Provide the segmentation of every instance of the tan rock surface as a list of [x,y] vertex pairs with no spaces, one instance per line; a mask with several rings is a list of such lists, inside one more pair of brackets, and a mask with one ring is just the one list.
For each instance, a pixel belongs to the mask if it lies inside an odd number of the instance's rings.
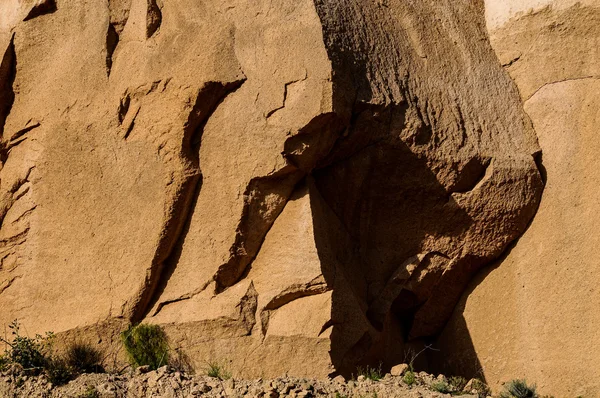
[[501,382],[524,377],[532,383],[537,383],[540,392],[561,396],[598,396],[600,391],[598,363],[600,358],[595,347],[599,341],[597,308],[600,302],[596,281],[600,270],[598,266],[598,155],[599,145],[597,136],[600,119],[600,73],[599,32],[600,2],[593,2],[595,7],[581,6],[544,8],[517,18],[490,33],[492,44],[519,88],[539,139],[547,181],[539,210],[527,231],[503,259],[477,277],[465,294],[440,340],[441,354],[447,361],[444,370],[475,374],[482,368],[488,382],[497,388]]
[[97,2],[49,1],[7,3],[8,14],[1,19],[0,116],[2,131],[1,209],[0,324],[18,318],[32,332],[50,330],[61,332],[141,321],[163,324],[174,345],[184,348],[198,365],[210,360],[229,360],[234,371],[244,376],[292,374],[322,376],[335,372],[350,373],[357,363],[382,360],[394,365],[403,359],[404,342],[438,334],[473,273],[496,257],[524,230],[538,206],[543,184],[535,161],[540,148],[516,87],[501,66],[487,39],[482,3],[429,0],[407,4],[403,1],[242,1],[142,0]]

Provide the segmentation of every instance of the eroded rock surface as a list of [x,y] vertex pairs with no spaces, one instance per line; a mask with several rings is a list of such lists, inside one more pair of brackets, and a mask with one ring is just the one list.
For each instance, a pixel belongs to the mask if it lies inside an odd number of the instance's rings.
[[57,0],[51,13],[15,5],[2,27],[0,85],[3,161],[0,177],[2,260],[0,267],[0,323],[17,318],[30,330],[64,332],[106,323],[121,325],[141,321],[163,324],[174,344],[186,350],[195,362],[226,358],[239,376],[322,375],[351,372],[357,363],[383,360],[392,365],[403,359],[405,343],[439,333],[473,273],[500,255],[523,231],[537,209],[543,185],[536,161],[541,150],[514,83],[502,68],[487,38],[483,4],[466,1],[340,1],[306,0],[197,2],[189,0],[92,2]]
[[542,7],[537,7],[535,2],[522,2],[521,14],[506,13],[503,24],[488,23],[492,44],[505,68],[515,80],[535,128],[543,154],[545,190],[538,212],[526,232],[503,259],[478,275],[461,300],[439,340],[444,366],[440,370],[472,374],[483,372],[489,384],[498,389],[502,383],[519,376],[537,384],[540,393],[558,396],[598,396],[600,392],[597,346],[600,297],[595,283],[600,272],[598,258],[598,149],[600,74],[600,1],[581,1],[543,1]]

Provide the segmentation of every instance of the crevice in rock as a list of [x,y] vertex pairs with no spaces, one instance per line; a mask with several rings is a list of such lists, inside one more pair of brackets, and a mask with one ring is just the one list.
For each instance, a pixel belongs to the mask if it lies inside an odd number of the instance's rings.
[[261,321],[261,329],[263,336],[267,333],[270,317],[270,313],[290,303],[295,300],[310,296],[326,293],[330,288],[324,278],[321,276],[305,284],[294,285],[289,287],[269,301],[261,311],[260,315]]
[[16,280],[22,277],[20,276],[16,276],[5,282],[6,283],[2,286],[0,286],[0,294],[1,294],[9,288],[14,282]]
[[6,238],[0,239],[0,249],[4,249],[8,246],[13,246],[21,244],[26,240],[27,235],[29,231],[29,227],[28,227],[24,229],[24,230],[17,234]]
[[132,89],[127,89],[121,98],[119,104],[117,111],[117,115],[118,123],[121,128],[121,134],[123,139],[127,139],[135,126],[136,119],[141,109],[142,99],[152,93],[165,91],[172,78],[166,78],[147,83]]
[[391,308],[393,303],[399,296],[404,289],[408,280],[409,280],[417,268],[421,265],[428,254],[419,254],[408,259],[403,263],[391,277],[386,284],[384,288],[376,299],[371,303],[367,312],[367,317],[371,323],[377,330],[382,331],[384,320]]
[[[36,122],[30,125],[29,125],[13,134],[10,139],[2,143],[2,149],[0,149],[0,153],[2,156],[2,162],[6,161],[10,152],[13,147],[17,146],[23,142],[28,139],[27,133],[41,126],[40,122]],[[29,120],[28,124],[32,122]],[[1,153],[4,152],[4,154]]]
[[269,175],[252,179],[248,185],[244,194],[245,202],[241,219],[237,229],[235,241],[230,250],[230,257],[228,262],[221,265],[213,277],[216,282],[216,294],[237,283],[247,272],[248,268],[256,256],[268,232],[279,215],[283,210],[298,182],[318,166],[321,161],[327,157],[338,138],[344,132],[345,124],[335,113],[326,113],[313,118],[309,123],[285,141],[282,155],[286,161],[287,166]]
[[107,75],[111,75],[110,74],[112,68],[113,60],[113,55],[119,42],[119,35],[116,30],[113,24],[111,23],[107,27],[106,42],[106,53],[107,51],[106,59],[106,63]]
[[319,337],[329,329],[334,327],[335,326],[340,324],[340,322],[335,322],[332,318],[324,323],[318,335]]
[[13,194],[13,199],[16,201],[20,199],[22,197],[29,192],[30,188],[30,185],[26,185],[22,190],[21,188]]
[[15,195],[25,184],[29,182],[29,177],[31,173],[35,166],[31,166],[27,171],[24,176],[16,179],[12,184],[7,191],[2,192],[2,197],[0,201],[0,230],[8,212],[16,201],[20,196]]
[[37,205],[33,205],[32,207],[26,210],[11,223],[15,224],[22,220],[32,213],[37,207]]
[[472,191],[483,182],[488,174],[489,168],[492,163],[492,158],[473,157],[466,163],[458,173],[458,177],[452,187],[449,189],[450,193],[466,193]]
[[168,300],[163,301],[158,304],[156,310],[152,313],[148,314],[151,316],[155,316],[165,307],[171,304],[180,302],[185,301],[191,299],[205,291],[213,281],[212,279],[207,281],[201,286],[197,289],[189,293],[183,295],[174,299]]
[[508,68],[512,66],[515,63],[520,60],[522,55],[521,54],[519,55],[507,62],[501,65],[504,66],[502,67]]
[[135,111],[132,113],[132,117],[128,120],[124,127],[123,132],[123,139],[126,140],[129,136],[130,134],[133,130],[135,126],[135,122],[141,108],[140,107],[136,107]]
[[543,185],[545,186],[547,182],[547,171],[543,163],[543,152],[540,150],[534,154],[533,157],[541,177]]
[[215,82],[208,82],[201,88],[201,92],[197,97],[184,127],[183,148],[183,153],[188,159],[192,160],[195,166],[198,166],[199,158],[199,151],[203,132],[210,117],[226,97],[240,88],[246,80],[245,77],[236,81],[227,83]]
[[132,306],[130,318],[132,322],[137,322],[144,318],[159,298],[174,270],[179,259],[183,243],[187,234],[199,192],[201,188],[202,178],[199,168],[199,150],[202,134],[206,124],[210,117],[226,97],[235,91],[244,83],[245,78],[237,81],[228,83],[216,82],[209,82],[199,89],[196,99],[184,127],[182,145],[182,155],[191,162],[191,167],[177,191],[169,213],[165,216],[166,222],[163,228],[162,238],[158,245],[156,253],[139,294]]
[[36,1],[34,5],[27,15],[22,21],[27,21],[42,15],[53,13],[57,10],[57,6],[55,0],[44,0],[40,1]]
[[266,114],[265,116],[267,119],[273,115],[275,113],[280,110],[285,108],[288,96],[288,94],[290,87],[291,86],[297,83],[304,81],[308,79],[308,75],[306,73],[305,76],[301,79],[294,80],[286,83],[285,82],[284,89],[282,105],[273,109]]
[[129,111],[131,104],[131,95],[127,92],[121,99],[119,104],[118,113],[118,117],[119,125],[122,125]]
[[6,144],[4,141],[4,131],[6,120],[11,110],[15,97],[15,93],[13,89],[14,82],[16,78],[16,72],[17,62],[14,41],[14,33],[11,38],[8,46],[3,55],[0,65],[0,136],[3,142],[2,147],[0,150],[0,162],[5,163],[7,156],[7,151]]
[[245,273],[247,268],[257,255],[268,232],[279,215],[283,210],[296,185],[305,174],[291,167],[287,167],[276,174],[269,176],[253,178],[248,185],[244,194],[244,206],[240,222],[237,229],[235,241],[230,250],[230,258],[228,262],[220,266],[214,276],[216,283],[216,293],[220,293],[227,288],[239,282]]
[[147,7],[146,30],[146,38],[150,38],[157,32],[160,27],[162,23],[162,3],[158,0],[147,0]]
[[106,62],[107,76],[109,76],[111,71],[114,59],[113,57],[120,40],[120,36],[128,20],[131,6],[131,0],[109,0],[108,4],[109,12],[109,22],[106,35]]
[[[38,122],[33,122],[33,123],[18,131],[11,136],[10,139],[11,142],[14,142],[32,130],[41,126],[42,125]],[[15,146],[13,145],[12,145],[10,146]]]
[[547,86],[567,82],[573,81],[588,80],[586,79],[600,80],[600,76],[590,75],[588,76],[584,76],[576,78],[571,78],[555,81],[549,82],[542,85],[533,92],[529,97],[524,100],[524,103],[526,103],[530,100],[540,91]]
[[274,310],[290,303],[291,302],[300,298],[324,293],[329,290],[327,283],[322,276],[320,276],[305,284],[290,286],[271,300],[265,307],[266,310]]

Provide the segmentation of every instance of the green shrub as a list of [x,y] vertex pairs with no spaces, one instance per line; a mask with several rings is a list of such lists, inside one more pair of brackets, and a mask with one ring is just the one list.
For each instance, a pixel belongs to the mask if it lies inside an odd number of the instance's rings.
[[8,358],[4,355],[0,355],[0,372],[1,372],[6,370],[9,363]]
[[434,391],[445,394],[449,393],[451,390],[449,384],[445,381],[441,380],[437,380],[432,383],[430,387]]
[[467,381],[464,377],[456,376],[451,376],[448,380],[449,385],[453,391],[459,392],[463,391],[467,383]]
[[535,385],[529,386],[527,385],[526,380],[522,379],[523,380],[517,379],[509,382],[504,385],[504,390],[499,397],[504,398],[537,398],[538,396]]
[[48,380],[54,385],[62,385],[73,379],[75,377],[75,373],[74,369],[69,366],[68,362],[63,358],[57,357],[59,358],[47,358],[46,363],[44,368],[44,372]]
[[104,370],[102,366],[103,354],[89,343],[78,342],[68,345],[65,355],[66,360],[69,366],[80,373],[103,373]]
[[212,363],[208,363],[208,367],[206,371],[207,375],[211,377],[217,378],[221,380],[226,380],[231,378],[232,376],[231,372],[227,368],[224,364],[219,363],[215,362],[210,362]]
[[50,350],[54,336],[51,332],[46,333],[46,338],[38,334],[33,338],[21,336],[19,323],[16,319],[8,326],[11,330],[12,342],[0,337],[0,342],[4,343],[8,346],[3,357],[4,366],[10,363],[18,364],[24,369],[26,373],[34,374],[38,374],[44,369],[47,360],[44,351]]
[[402,379],[404,383],[410,386],[414,384],[416,382],[416,378],[414,372],[411,370],[407,371],[406,371]]
[[135,326],[131,326],[125,331],[121,333],[121,338],[131,364],[134,367],[146,365],[153,371],[168,363],[169,355],[169,348],[166,335],[159,325],[140,324]]
[[361,367],[357,367],[357,372],[359,376],[363,376],[368,379],[375,381],[381,380],[382,379],[384,375],[382,371],[382,365],[381,362],[377,368],[368,366],[364,367],[366,368]]
[[483,398],[492,395],[491,388],[490,390],[489,386],[479,379],[475,378],[472,382],[471,386],[471,390],[475,390],[477,393],[478,397]]
[[85,393],[79,395],[77,398],[100,398],[100,395],[96,388],[93,386],[88,386]]

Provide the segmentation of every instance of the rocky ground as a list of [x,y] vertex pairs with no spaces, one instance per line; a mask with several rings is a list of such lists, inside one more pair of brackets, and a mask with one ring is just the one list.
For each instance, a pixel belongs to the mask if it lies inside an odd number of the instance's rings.
[[170,370],[164,367],[154,371],[139,370],[125,374],[84,374],[64,386],[54,386],[43,376],[29,376],[13,371],[5,372],[0,375],[0,397],[50,398],[67,397],[81,398],[160,397],[169,398],[201,396],[206,397],[333,397],[337,398],[348,397],[380,398],[389,397],[431,398],[457,396],[465,398],[479,398],[476,390],[467,391],[460,393],[446,394],[434,391],[435,385],[446,381],[444,376],[435,377],[424,372],[416,373],[414,383],[409,386],[400,375],[394,376],[387,374],[377,382],[360,375],[356,380],[345,380],[340,377],[327,380],[316,380],[285,377],[269,380],[242,380],[231,378],[225,380],[204,375],[192,375]]

